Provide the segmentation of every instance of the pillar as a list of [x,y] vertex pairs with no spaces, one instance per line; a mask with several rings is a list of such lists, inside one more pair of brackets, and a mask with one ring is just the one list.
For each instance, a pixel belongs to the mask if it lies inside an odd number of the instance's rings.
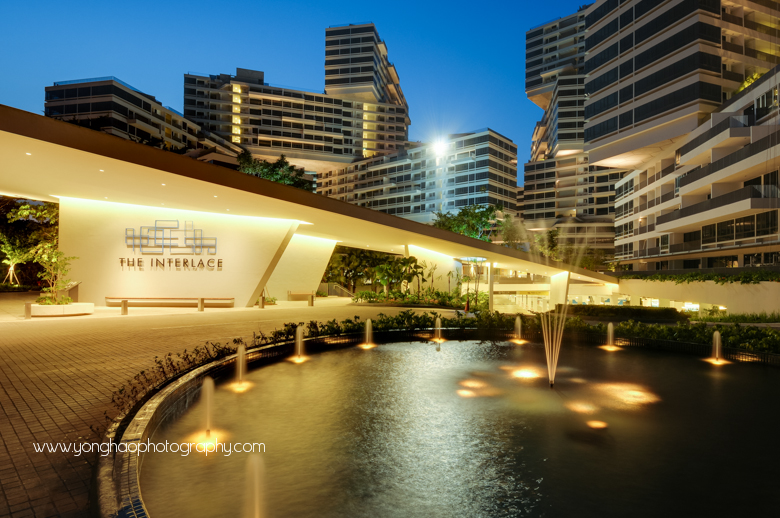
[[494,311],[494,273],[495,269],[492,264],[488,263],[488,293],[489,311],[492,312]]

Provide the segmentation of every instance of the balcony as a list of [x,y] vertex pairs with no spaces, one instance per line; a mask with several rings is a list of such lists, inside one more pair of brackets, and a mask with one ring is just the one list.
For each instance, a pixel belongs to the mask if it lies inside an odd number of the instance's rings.
[[[764,202],[752,202],[743,210],[756,209],[767,209],[780,207],[778,200],[780,193],[777,186],[748,186],[727,194],[686,207],[657,217],[656,222],[658,226],[668,223],[687,217],[699,214],[716,209],[747,200],[751,200],[768,199]],[[721,211],[721,214],[728,214],[736,211],[730,210],[728,211]]]
[[780,135],[780,131],[777,131],[721,159],[701,167],[690,172],[680,179],[679,186],[682,188],[704,178],[745,160],[755,155],[766,151],[772,147],[777,146]]
[[[696,137],[679,148],[679,154],[683,162],[687,161],[685,156],[706,143],[728,132],[728,134],[720,141],[733,137],[749,137],[750,133],[748,126],[747,116],[730,117],[715,125],[700,135]],[[724,78],[726,73],[724,72]]]
[[743,20],[741,17],[730,14],[724,12],[721,16],[722,20],[739,26],[743,26]]
[[733,81],[738,83],[742,83],[744,81],[744,77],[743,74],[725,70],[722,73],[722,77],[725,79]]

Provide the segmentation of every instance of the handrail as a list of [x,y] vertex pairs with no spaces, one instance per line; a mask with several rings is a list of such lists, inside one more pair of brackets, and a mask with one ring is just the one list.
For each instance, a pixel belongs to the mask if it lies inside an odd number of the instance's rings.
[[763,186],[751,185],[738,190],[677,210],[657,217],[656,223],[661,224],[670,222],[685,217],[728,205],[734,203],[748,199],[757,198],[780,198],[780,192],[777,186],[768,185]]
[[747,145],[741,149],[716,161],[706,165],[694,171],[689,172],[685,176],[680,178],[680,186],[681,188],[703,178],[744,160],[752,156],[762,152],[776,145],[780,144],[780,131],[776,131],[757,141],[751,144]]

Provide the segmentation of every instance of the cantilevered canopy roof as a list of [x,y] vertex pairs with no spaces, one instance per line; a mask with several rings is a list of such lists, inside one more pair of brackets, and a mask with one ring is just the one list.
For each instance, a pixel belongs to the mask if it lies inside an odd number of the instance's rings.
[[453,258],[482,257],[499,267],[550,276],[565,270],[572,271],[574,279],[599,283],[616,283],[613,278],[530,255],[401,218],[254,177],[219,166],[201,162],[188,157],[142,145],[100,132],[0,105],[0,195],[57,202],[59,197],[64,197],[212,213],[297,220],[306,223],[297,229],[299,234],[335,240],[346,246],[402,254],[405,245],[421,247]]

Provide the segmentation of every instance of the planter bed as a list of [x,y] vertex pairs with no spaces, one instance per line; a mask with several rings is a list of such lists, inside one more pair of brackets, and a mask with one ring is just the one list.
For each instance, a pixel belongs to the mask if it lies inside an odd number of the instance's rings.
[[59,305],[49,305],[31,304],[31,317],[47,317],[70,316],[93,314],[94,312],[94,303],[69,303],[71,304]]

